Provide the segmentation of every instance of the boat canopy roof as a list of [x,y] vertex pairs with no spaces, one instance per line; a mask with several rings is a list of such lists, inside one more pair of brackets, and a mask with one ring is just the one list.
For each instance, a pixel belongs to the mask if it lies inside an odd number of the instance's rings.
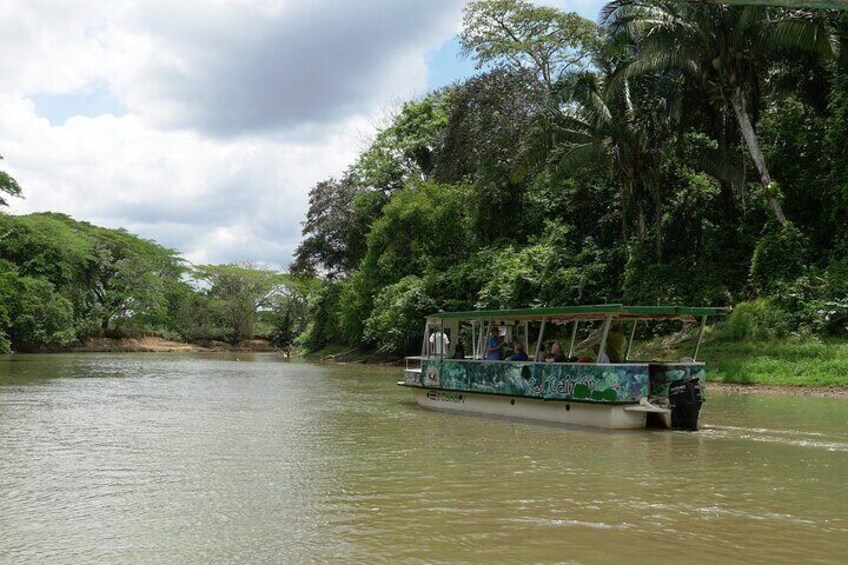
[[488,321],[513,320],[540,320],[546,317],[549,321],[592,320],[603,320],[609,317],[615,320],[673,320],[692,321],[696,318],[713,315],[723,315],[729,313],[731,309],[727,307],[650,306],[628,306],[619,304],[595,305],[497,310],[484,310],[457,312],[440,312],[427,316],[428,320],[449,320],[454,319]]

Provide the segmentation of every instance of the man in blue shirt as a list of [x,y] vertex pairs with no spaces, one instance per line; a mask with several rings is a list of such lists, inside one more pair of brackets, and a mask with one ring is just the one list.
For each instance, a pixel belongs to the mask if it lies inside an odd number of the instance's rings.
[[502,358],[500,349],[501,345],[500,335],[500,331],[498,327],[493,325],[491,328],[490,336],[487,338],[485,358],[487,360],[501,360]]
[[505,360],[510,361],[527,361],[528,357],[524,350],[524,345],[517,341],[514,345],[514,353]]

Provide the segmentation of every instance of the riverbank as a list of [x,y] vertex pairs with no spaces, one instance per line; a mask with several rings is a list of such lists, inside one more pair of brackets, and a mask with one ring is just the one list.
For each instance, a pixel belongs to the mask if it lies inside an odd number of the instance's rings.
[[201,344],[175,341],[156,336],[144,336],[137,338],[93,338],[80,343],[60,348],[43,349],[35,353],[164,353],[219,352],[234,351],[257,352],[273,352],[278,351],[269,341],[260,339],[243,341],[236,345],[218,341],[213,341]]

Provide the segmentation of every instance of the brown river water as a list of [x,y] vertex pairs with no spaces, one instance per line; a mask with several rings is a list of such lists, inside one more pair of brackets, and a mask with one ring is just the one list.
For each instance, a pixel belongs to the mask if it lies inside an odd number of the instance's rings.
[[637,431],[625,432],[592,431],[429,411],[414,405],[409,391],[396,386],[402,369],[355,365],[323,365],[284,360],[272,354],[90,354],[0,357],[0,563],[611,563],[848,563],[848,401],[844,399],[708,391],[700,432]]

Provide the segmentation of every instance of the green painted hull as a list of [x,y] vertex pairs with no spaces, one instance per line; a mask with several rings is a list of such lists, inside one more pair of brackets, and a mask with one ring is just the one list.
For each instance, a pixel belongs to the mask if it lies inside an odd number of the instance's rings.
[[567,400],[608,403],[636,403],[649,396],[649,364],[624,364],[608,365],[586,364],[561,364],[427,359],[422,361],[421,372],[407,372],[405,379],[407,385],[448,390],[475,392],[555,400]]

